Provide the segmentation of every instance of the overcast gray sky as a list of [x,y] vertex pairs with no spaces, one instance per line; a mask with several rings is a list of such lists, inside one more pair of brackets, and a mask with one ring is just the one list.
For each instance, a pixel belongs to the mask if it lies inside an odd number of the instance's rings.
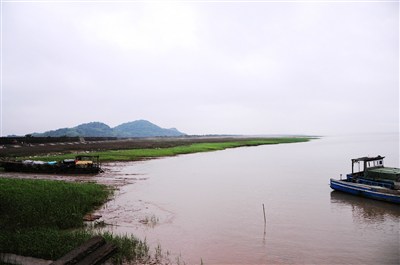
[[322,134],[384,132],[399,132],[399,3],[393,2],[235,2],[168,2],[164,3],[122,2],[24,2],[2,1],[2,65],[1,132],[3,136],[11,134],[21,135],[64,127],[72,127],[81,123],[100,121],[113,127],[121,123],[141,119],[146,119],[164,128],[175,127],[188,134],[274,134],[279,133]]

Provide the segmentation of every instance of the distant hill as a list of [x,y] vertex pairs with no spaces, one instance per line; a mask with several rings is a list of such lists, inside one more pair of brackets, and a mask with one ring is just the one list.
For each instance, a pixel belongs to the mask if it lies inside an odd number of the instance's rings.
[[138,120],[136,121],[130,122],[119,125],[113,128],[114,133],[120,137],[143,137],[166,136],[180,136],[185,135],[174,128],[168,129],[162,128],[148,121],[144,120]]
[[65,136],[70,137],[119,137],[123,138],[130,137],[147,137],[170,136],[181,136],[186,135],[174,128],[168,129],[162,128],[146,120],[136,120],[138,121],[127,122],[112,128],[106,124],[99,122],[93,122],[82,124],[72,128],[62,128],[55,130],[48,131],[43,133],[33,133],[32,136],[37,137],[61,137]]

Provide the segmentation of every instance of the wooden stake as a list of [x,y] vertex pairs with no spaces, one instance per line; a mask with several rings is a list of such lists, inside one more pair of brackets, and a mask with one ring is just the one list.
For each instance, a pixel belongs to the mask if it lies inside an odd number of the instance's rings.
[[263,203],[263,207],[264,221],[265,225],[266,224],[266,220],[265,207]]

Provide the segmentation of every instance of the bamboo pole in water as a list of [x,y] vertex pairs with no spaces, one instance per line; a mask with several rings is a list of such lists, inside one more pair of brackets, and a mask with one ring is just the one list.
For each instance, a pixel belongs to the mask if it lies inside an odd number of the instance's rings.
[[266,219],[265,208],[264,204],[262,204],[263,208],[264,220],[265,225],[266,223]]

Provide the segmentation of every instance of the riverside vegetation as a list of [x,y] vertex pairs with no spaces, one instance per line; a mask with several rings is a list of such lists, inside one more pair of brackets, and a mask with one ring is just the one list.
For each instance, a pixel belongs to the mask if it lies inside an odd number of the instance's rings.
[[[78,246],[91,237],[99,233],[95,229],[84,226],[83,216],[106,202],[114,193],[106,186],[94,183],[71,183],[62,181],[15,179],[0,178],[0,236],[0,252],[55,260]],[[143,148],[123,150],[109,150],[93,152],[90,155],[99,155],[103,161],[134,161],[146,159],[184,154],[221,150],[228,148],[273,144],[303,142],[308,141],[312,138],[297,138],[236,139],[231,141],[187,144],[163,148]],[[162,259],[159,245],[152,257],[147,243],[139,240],[132,236],[116,236],[110,233],[102,233],[106,240],[115,243],[119,249],[119,253],[113,257],[114,264],[120,264],[124,262],[139,263],[146,263],[150,261],[155,264]],[[39,160],[59,160],[73,157],[77,154],[63,154],[58,156],[50,155],[33,158]]]
[[[85,228],[83,221],[83,216],[90,211],[106,202],[113,192],[105,186],[93,183],[72,183],[61,181],[17,179],[0,179],[0,206],[1,210],[0,221],[0,252],[7,253],[14,253],[19,255],[36,257],[44,259],[54,260],[59,258],[93,236],[97,234],[96,230]],[[106,240],[115,243],[120,250],[114,257],[114,263],[119,264],[126,261],[145,261],[151,259],[148,245],[132,236],[116,236],[109,233],[102,233]]]

